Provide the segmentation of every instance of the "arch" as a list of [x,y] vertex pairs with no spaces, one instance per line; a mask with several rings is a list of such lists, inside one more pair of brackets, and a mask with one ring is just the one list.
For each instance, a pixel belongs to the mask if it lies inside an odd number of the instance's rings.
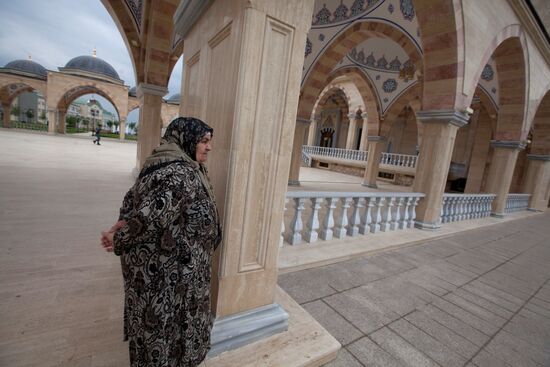
[[113,95],[99,86],[97,85],[81,84],[67,89],[63,92],[55,105],[57,109],[62,111],[66,111],[71,103],[76,99],[84,95],[89,94],[97,94],[105,98],[112,104],[115,109],[120,121],[122,117],[127,115],[122,115],[119,106],[115,103],[115,99]]
[[396,99],[388,109],[380,125],[380,130],[379,135],[387,137],[390,131],[392,122],[394,121],[406,106],[412,103],[417,99],[420,98],[421,90],[421,85],[417,83],[405,91],[400,97]]
[[340,83],[337,82],[328,84],[323,90],[319,96],[312,112],[311,118],[314,119],[319,117],[323,106],[325,105],[329,97],[333,96],[335,94],[342,94],[346,104],[347,104],[346,109],[352,113],[355,113],[363,107],[362,105],[357,103],[363,103],[359,100],[361,99],[359,93],[357,89],[353,90],[352,86],[348,85],[344,82]]
[[547,89],[547,91],[538,104],[532,125],[532,140],[530,148],[530,154],[539,155],[550,155],[550,90]]
[[10,78],[2,78],[4,82],[0,87],[0,100],[2,104],[11,104],[16,97],[20,94],[24,92],[35,91],[39,92],[45,98],[47,98],[46,82],[42,81],[37,81],[31,78],[14,78],[8,77]]
[[342,58],[356,46],[367,39],[374,36],[391,39],[403,48],[409,58],[415,65],[418,70],[422,65],[422,58],[421,53],[410,38],[400,30],[393,26],[382,22],[364,21],[353,24],[336,37],[316,61],[307,76],[302,86],[302,92],[300,96],[298,108],[298,117],[305,118],[309,118],[317,97],[322,89],[325,85],[329,74]]
[[499,92],[499,112],[495,140],[525,140],[528,134],[527,121],[527,111],[528,85],[527,81],[528,75],[528,64],[527,45],[525,33],[520,25],[514,24],[504,28],[496,35],[483,57],[476,73],[479,77],[471,82],[467,92],[469,96],[466,101],[470,103],[484,67],[492,56],[494,56],[498,74]]
[[462,9],[461,0],[442,0],[438,1],[412,0],[417,16],[423,49],[423,71],[422,110],[462,109],[468,106],[460,90],[464,76],[464,41]]
[[372,125],[374,129],[378,130],[381,107],[373,91],[375,91],[374,87],[364,73],[356,66],[352,66],[348,67],[342,68],[330,74],[328,81],[329,83],[338,78],[344,76],[352,81],[357,87],[362,97],[365,108],[363,111],[367,113],[368,124]]

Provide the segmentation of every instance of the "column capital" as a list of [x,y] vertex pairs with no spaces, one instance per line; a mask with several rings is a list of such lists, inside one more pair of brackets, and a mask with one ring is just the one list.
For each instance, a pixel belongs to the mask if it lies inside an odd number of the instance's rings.
[[367,141],[378,142],[385,142],[387,141],[387,137],[381,136],[367,136]]
[[356,117],[356,113],[350,112],[352,113],[348,113],[347,117],[350,119],[354,119]]
[[168,88],[152,84],[143,83],[139,83],[136,89],[136,94],[138,98],[140,98],[145,94],[149,94],[156,95],[161,97],[165,96],[168,92]]
[[467,113],[461,111],[453,110],[425,110],[416,112],[416,117],[423,123],[448,123],[460,127],[467,125],[470,117]]
[[497,148],[514,149],[521,150],[525,149],[526,145],[526,142],[519,141],[497,140],[491,140],[490,144],[492,148]]
[[550,161],[550,155],[542,155],[528,154],[527,157],[528,160],[547,161]]
[[361,118],[366,119],[368,114],[365,112],[364,111],[361,115]]
[[310,125],[311,121],[311,120],[303,118],[297,117],[296,119],[296,123],[299,124],[306,125]]

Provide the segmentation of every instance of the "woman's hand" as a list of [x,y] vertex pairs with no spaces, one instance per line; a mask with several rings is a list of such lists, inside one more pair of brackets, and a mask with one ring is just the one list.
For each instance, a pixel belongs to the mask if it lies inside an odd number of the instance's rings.
[[117,222],[107,231],[102,231],[101,234],[101,244],[104,249],[108,252],[112,252],[114,251],[114,247],[113,238],[115,233],[126,224],[126,221],[122,220],[121,220]]

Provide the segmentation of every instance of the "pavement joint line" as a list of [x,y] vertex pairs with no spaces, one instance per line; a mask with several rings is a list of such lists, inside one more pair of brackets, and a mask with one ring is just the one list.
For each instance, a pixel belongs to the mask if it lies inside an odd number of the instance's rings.
[[[462,299],[465,301],[485,310],[486,311],[497,317],[501,318],[506,321],[506,318],[501,316],[486,308],[473,302],[466,299],[457,294],[453,294],[453,295]],[[479,316],[475,315],[473,315],[492,325],[497,326],[499,325],[495,325],[491,322]],[[454,302],[453,301],[446,298],[444,298],[447,302],[451,303],[456,306],[462,308],[462,307],[458,305]],[[468,311],[469,312],[471,313],[472,312]],[[466,311],[465,309],[463,308]]]
[[320,300],[326,305],[331,309],[338,315],[343,318],[346,322],[350,323],[361,335],[361,337],[359,337],[348,343],[346,346],[358,340],[367,335],[361,330],[357,327],[349,320],[337,310],[325,301],[324,300]]
[[[414,349],[422,354],[437,365],[441,367],[440,363],[439,363],[426,353],[423,351],[419,349],[407,339],[398,332],[398,331],[391,327],[391,324],[392,324],[399,320],[397,320],[393,322],[392,323],[388,324],[388,328],[397,335],[401,338],[407,343],[413,347],[413,349]],[[411,323],[406,319],[403,320],[412,326],[412,327],[416,328],[433,338],[430,334],[427,333],[423,330],[419,328],[415,325]],[[459,353],[454,352],[457,354]]]
[[[433,307],[436,308],[442,312],[446,313],[448,315],[452,316],[456,319],[467,325],[468,325],[479,332],[488,337],[490,337],[490,334],[487,334],[487,332],[481,330],[477,327],[469,324],[457,317],[447,311],[444,310],[440,307],[439,307],[432,302],[432,303],[429,304]],[[479,319],[485,322],[487,322],[479,317],[479,316],[475,315],[459,306],[452,304],[455,306],[462,309],[462,310]],[[447,299],[442,299],[445,301],[451,303]],[[490,324],[493,326],[495,325]]]
[[[514,311],[506,309],[503,306],[496,303],[490,300],[478,295],[471,292],[466,289],[461,289],[461,291],[468,293],[474,297],[477,298],[481,298],[487,302],[488,302],[506,311],[506,312],[513,313]],[[456,294],[456,296],[476,305],[479,307],[484,309],[492,313],[505,319],[505,317],[503,317],[495,313],[491,310],[483,306],[473,302],[474,301],[469,301],[465,298],[458,294]]]
[[[344,348],[352,357],[354,359],[363,367],[366,367],[366,365],[361,362],[352,352],[352,351],[349,350],[347,346],[344,346]],[[361,339],[367,336],[364,336],[360,338],[356,340],[356,341]],[[349,344],[348,345],[349,347]]]
[[[547,284],[550,279],[549,277],[531,296],[527,299],[513,315],[494,333],[479,349],[463,366],[467,366],[487,345],[505,328],[516,315],[518,315],[528,302]],[[527,342],[530,346],[532,344],[528,342]]]

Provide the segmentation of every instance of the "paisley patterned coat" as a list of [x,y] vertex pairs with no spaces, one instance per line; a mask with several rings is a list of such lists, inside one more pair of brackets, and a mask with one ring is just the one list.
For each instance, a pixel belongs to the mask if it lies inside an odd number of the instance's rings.
[[131,367],[173,367],[196,366],[204,359],[210,347],[210,335],[213,319],[210,304],[210,289],[212,254],[220,241],[221,235],[215,204],[208,194],[198,175],[201,166],[195,162],[177,161],[161,165],[153,170],[144,170],[125,196],[119,219],[125,219],[128,223],[114,234],[114,252],[121,257],[125,291],[124,326],[125,340],[129,341]]

